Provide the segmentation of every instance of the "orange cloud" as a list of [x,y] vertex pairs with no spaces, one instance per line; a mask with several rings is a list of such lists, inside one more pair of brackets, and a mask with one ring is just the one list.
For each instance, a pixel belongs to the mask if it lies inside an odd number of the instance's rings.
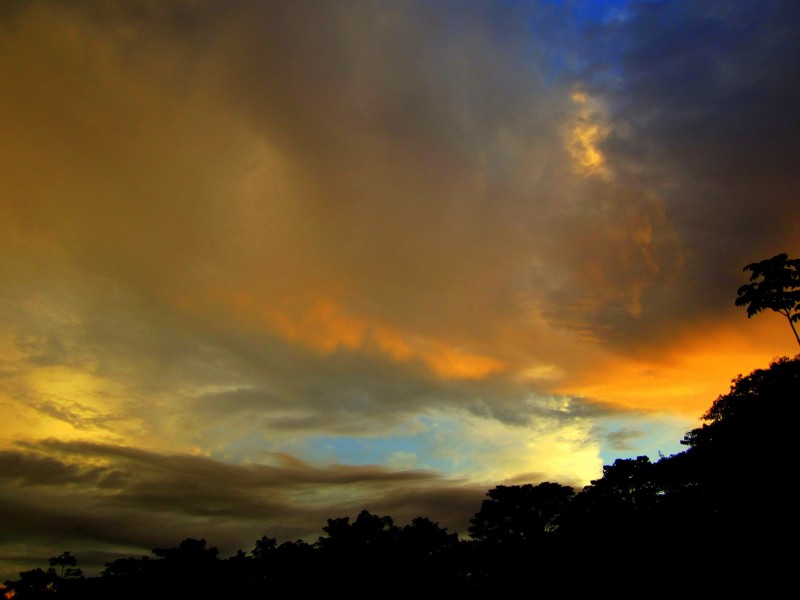
[[738,319],[726,323],[696,327],[693,331],[676,337],[676,341],[660,352],[654,350],[646,355],[630,356],[613,355],[592,363],[591,367],[560,387],[559,393],[583,396],[590,400],[635,410],[676,412],[696,417],[702,414],[719,395],[727,392],[732,379],[739,374],[767,366],[775,356],[793,352],[785,323],[780,327],[779,319],[766,320],[758,331],[748,322]]
[[506,369],[506,365],[500,360],[487,356],[473,354],[459,348],[455,348],[442,344],[432,344],[430,348],[420,352],[420,358],[439,376],[443,378],[464,379],[482,379],[492,374]]
[[494,373],[507,370],[508,366],[504,361],[490,356],[475,353],[439,340],[432,340],[404,332],[373,318],[357,316],[346,313],[334,300],[321,299],[310,302],[294,302],[292,307],[277,308],[271,305],[265,305],[246,293],[231,296],[230,302],[236,313],[246,319],[251,319],[255,315],[268,330],[277,334],[290,343],[303,345],[322,353],[331,353],[341,349],[352,351],[377,352],[397,363],[419,361],[438,377],[446,379],[482,379]]
[[368,324],[366,320],[343,314],[333,301],[320,301],[303,314],[296,316],[271,308],[266,309],[267,314],[280,334],[288,341],[295,343],[302,343],[324,353],[333,352],[340,348],[354,350],[363,346],[368,335]]

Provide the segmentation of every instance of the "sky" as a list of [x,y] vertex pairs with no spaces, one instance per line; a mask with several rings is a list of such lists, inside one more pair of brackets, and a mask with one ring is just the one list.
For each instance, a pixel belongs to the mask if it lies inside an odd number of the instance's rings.
[[329,517],[354,516],[364,508],[404,524],[422,514],[463,535],[488,488],[551,481],[583,488],[616,458],[681,452],[680,440],[734,377],[799,351],[785,319],[773,312],[750,319],[734,303],[745,265],[781,253],[800,254],[800,4],[787,1],[345,1],[339,2],[90,0],[71,2],[13,0],[0,3],[0,512],[0,573],[5,579],[69,548],[88,567],[201,536],[228,556],[263,536],[314,541]]

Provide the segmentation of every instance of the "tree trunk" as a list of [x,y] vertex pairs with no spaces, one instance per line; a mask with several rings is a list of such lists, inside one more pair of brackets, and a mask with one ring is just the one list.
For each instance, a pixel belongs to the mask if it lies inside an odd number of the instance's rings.
[[791,318],[787,314],[787,317],[798,344],[800,347],[800,337]]

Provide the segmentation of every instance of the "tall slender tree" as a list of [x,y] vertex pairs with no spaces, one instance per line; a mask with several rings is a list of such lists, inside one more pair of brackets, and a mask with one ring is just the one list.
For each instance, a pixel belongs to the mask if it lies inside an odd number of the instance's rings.
[[738,306],[746,306],[748,318],[766,309],[770,309],[784,315],[787,319],[798,343],[800,346],[800,337],[795,326],[796,322],[800,321],[800,259],[789,259],[787,254],[783,253],[762,261],[746,265],[742,270],[751,271],[750,282],[738,288],[738,297],[734,303]]

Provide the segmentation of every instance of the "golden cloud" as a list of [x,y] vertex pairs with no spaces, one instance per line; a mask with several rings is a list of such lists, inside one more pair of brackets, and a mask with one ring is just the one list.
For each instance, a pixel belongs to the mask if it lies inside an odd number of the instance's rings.
[[230,304],[235,313],[246,321],[255,318],[269,331],[276,333],[288,342],[302,345],[324,354],[344,350],[354,352],[378,352],[394,362],[403,363],[416,361],[426,366],[430,372],[443,379],[481,379],[507,370],[510,366],[502,360],[450,344],[445,341],[426,338],[417,334],[405,332],[378,319],[350,314],[336,301],[329,299],[285,303],[280,308],[260,301],[245,292],[230,295]]

